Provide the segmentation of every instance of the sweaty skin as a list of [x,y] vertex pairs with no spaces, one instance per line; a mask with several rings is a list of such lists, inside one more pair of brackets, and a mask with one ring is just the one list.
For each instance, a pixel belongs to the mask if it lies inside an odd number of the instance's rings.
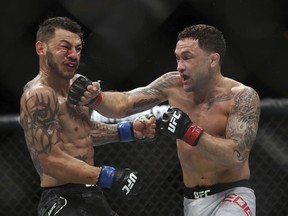
[[177,150],[183,174],[183,180],[186,187],[191,187],[199,185],[210,185],[218,183],[233,182],[238,180],[250,178],[250,173],[248,161],[251,148],[256,137],[260,112],[260,100],[258,94],[250,87],[246,86],[241,83],[223,76],[220,70],[220,59],[218,53],[206,52],[199,47],[197,40],[188,38],[183,40],[178,41],[175,51],[177,62],[177,71],[166,73],[145,87],[141,87],[127,92],[104,92],[102,102],[97,109],[101,114],[110,117],[122,117],[143,111],[163,102],[168,101],[169,105],[179,108],[189,115],[190,119],[205,130],[196,147],[191,146],[181,140],[177,139]]
[[[66,30],[60,29],[56,29],[54,36],[47,42],[36,42],[36,49],[39,56],[40,72],[36,77],[25,85],[23,94],[21,98],[21,106],[20,121],[24,131],[25,137],[29,152],[35,167],[41,179],[41,187],[49,187],[61,185],[69,183],[90,184],[96,184],[99,174],[101,168],[94,166],[94,146],[120,141],[118,135],[117,125],[105,124],[90,120],[91,112],[87,106],[74,106],[67,102],[67,98],[70,86],[77,77],[76,70],[78,68],[82,46],[81,38],[78,35]],[[155,122],[154,128],[150,127],[156,118],[146,119],[146,125],[138,121],[133,121],[134,135],[138,138],[145,136],[152,138],[155,133]],[[96,91],[98,90],[98,84],[94,83],[92,88]],[[86,95],[91,96],[88,91]]]

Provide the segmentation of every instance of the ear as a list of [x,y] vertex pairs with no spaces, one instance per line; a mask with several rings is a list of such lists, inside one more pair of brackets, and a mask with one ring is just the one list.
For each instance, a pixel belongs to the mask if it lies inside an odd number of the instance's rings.
[[220,55],[217,53],[211,53],[210,56],[210,62],[211,62],[210,66],[213,67],[214,67],[219,64],[220,60]]
[[41,55],[45,55],[46,51],[46,44],[40,41],[37,41],[35,45],[36,51],[39,56]]

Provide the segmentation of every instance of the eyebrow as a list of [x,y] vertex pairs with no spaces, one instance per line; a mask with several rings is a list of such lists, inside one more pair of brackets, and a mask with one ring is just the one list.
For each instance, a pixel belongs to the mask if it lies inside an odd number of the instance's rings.
[[[72,45],[70,42],[64,39],[60,40],[60,43],[64,42],[70,45]],[[82,48],[83,44],[81,43],[75,46],[77,47],[81,46]]]
[[[179,53],[179,55],[193,54],[193,53],[187,50],[184,51]],[[176,50],[175,53],[176,55]]]

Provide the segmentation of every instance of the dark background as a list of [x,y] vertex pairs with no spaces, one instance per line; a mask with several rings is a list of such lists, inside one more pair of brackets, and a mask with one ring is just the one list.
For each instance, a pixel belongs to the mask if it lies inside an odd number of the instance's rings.
[[283,98],[288,96],[287,78],[288,46],[288,0],[282,0],[151,0],[31,0],[25,1],[15,0],[3,1],[0,9],[1,35],[1,50],[0,113],[19,113],[19,102],[24,84],[38,74],[38,57],[34,49],[36,29],[39,23],[45,18],[53,16],[67,16],[76,20],[84,27],[86,45],[82,57],[82,62],[79,73],[83,73],[93,80],[102,79],[102,90],[128,90],[132,88],[148,84],[163,73],[176,69],[176,63],[174,53],[177,34],[186,26],[198,23],[204,23],[216,26],[224,33],[227,43],[227,54],[224,61],[223,74],[253,87],[259,94],[261,99],[270,97],[277,98]]

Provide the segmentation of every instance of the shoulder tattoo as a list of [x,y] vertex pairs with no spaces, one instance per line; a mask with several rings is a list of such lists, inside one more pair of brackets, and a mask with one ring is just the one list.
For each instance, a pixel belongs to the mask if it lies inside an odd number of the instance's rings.
[[54,94],[44,94],[40,92],[36,92],[31,96],[24,101],[24,107],[21,108],[21,124],[24,130],[26,142],[31,156],[34,164],[39,174],[41,174],[40,162],[38,156],[41,154],[46,154],[50,152],[53,144],[54,145],[62,141],[61,136],[61,127],[59,123],[57,115],[59,110],[57,98]]

